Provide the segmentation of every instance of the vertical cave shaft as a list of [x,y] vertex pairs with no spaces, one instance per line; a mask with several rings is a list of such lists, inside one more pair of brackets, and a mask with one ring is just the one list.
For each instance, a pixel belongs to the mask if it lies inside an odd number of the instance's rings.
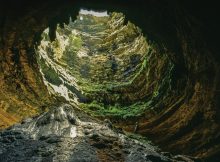
[[[203,3],[194,5],[192,1],[178,2],[171,1],[166,3],[156,1],[138,2],[105,2],[109,5],[103,5],[99,3],[79,2],[69,2],[65,4],[59,1],[53,2],[49,0],[45,2],[21,3],[14,2],[7,6],[1,5],[0,18],[0,125],[1,130],[28,117],[34,116],[48,110],[55,104],[68,101],[78,108],[99,119],[107,118],[113,122],[115,126],[131,132],[135,130],[135,132],[151,139],[162,148],[175,153],[182,153],[207,159],[218,159],[220,147],[219,140],[220,121],[219,100],[219,49],[216,42],[217,25],[210,18],[208,21],[203,11],[207,10],[207,15],[215,19],[217,14],[212,6],[207,5],[205,9]],[[86,7],[99,11],[108,11],[96,14],[85,10],[79,11],[82,4]],[[198,10],[192,10],[190,6],[197,6]]]

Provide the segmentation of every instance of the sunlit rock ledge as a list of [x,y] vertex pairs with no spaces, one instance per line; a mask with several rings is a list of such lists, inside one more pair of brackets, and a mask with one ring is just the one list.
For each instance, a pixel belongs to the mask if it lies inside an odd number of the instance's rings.
[[[218,16],[215,3],[207,3],[203,2],[170,0],[158,1],[154,0],[150,1],[143,0],[137,1],[106,1],[102,3],[95,1],[64,1],[60,0],[30,1],[19,0],[19,1],[8,0],[0,5],[0,113],[0,130],[5,129],[27,117],[35,116],[44,112],[51,108],[51,105],[57,105],[68,96],[71,103],[77,103],[79,110],[83,110],[102,119],[109,118],[116,126],[133,133],[135,123],[138,122],[138,128],[136,133],[140,134],[150,139],[164,150],[179,154],[185,154],[202,158],[206,161],[218,161],[220,148],[219,132],[220,128],[219,93],[220,74],[218,35],[219,29],[217,24]],[[40,71],[38,57],[35,52],[42,39],[41,34],[48,28],[50,42],[55,39],[58,24],[62,30],[64,25],[68,26],[70,17],[72,22],[76,20],[83,20],[79,13],[81,7],[96,11],[107,11],[108,16],[114,12],[125,14],[125,25],[129,22],[140,28],[147,43],[151,49],[151,56],[147,61],[142,62],[145,68],[141,69],[140,65],[132,71],[128,70],[125,80],[126,84],[118,85],[110,85],[107,90],[100,86],[86,88],[92,93],[79,93],[83,86],[72,80],[72,84],[77,84],[76,89],[61,84],[61,87],[45,86]],[[85,57],[87,50],[81,50],[79,54],[81,58]],[[138,74],[136,79],[132,80],[132,72]],[[60,98],[60,92],[65,92],[64,98]],[[75,96],[71,96],[68,89],[74,92]],[[91,36],[84,32],[85,37],[91,38]],[[98,39],[93,35],[94,42]],[[118,24],[124,18],[119,18]],[[61,59],[58,54],[55,59]],[[58,89],[56,94],[53,89]],[[122,79],[119,77],[116,83]],[[90,98],[95,101],[91,103]],[[138,69],[143,72],[138,73]],[[143,97],[142,101],[138,99]]]
[[143,36],[140,28],[136,26],[131,22],[125,22],[125,16],[121,13],[109,13],[105,12],[101,13],[93,11],[81,10],[76,20],[72,20],[62,28],[58,24],[56,32],[56,39],[52,42],[49,37],[49,28],[42,33],[42,39],[40,44],[36,49],[40,70],[50,93],[61,96],[71,103],[78,106],[83,110],[95,116],[117,116],[123,118],[142,115],[147,109],[151,110],[162,94],[170,91],[171,87],[170,83],[172,79],[172,73],[174,65],[168,58],[167,54],[160,52],[155,44],[148,42],[147,38]]

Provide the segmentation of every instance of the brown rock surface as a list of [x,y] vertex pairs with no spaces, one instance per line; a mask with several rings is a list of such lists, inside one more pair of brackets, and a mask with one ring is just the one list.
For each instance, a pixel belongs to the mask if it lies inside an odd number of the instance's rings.
[[[197,156],[211,160],[219,159],[220,145],[220,105],[219,88],[220,78],[218,49],[213,45],[209,45],[214,41],[202,35],[205,30],[200,25],[204,19],[194,19],[193,15],[189,15],[175,6],[176,2],[172,5],[156,1],[149,1],[147,5],[142,5],[143,13],[140,13],[141,21],[134,22],[142,28],[144,32],[149,31],[149,35],[152,35],[152,39],[158,39],[160,43],[173,51],[169,56],[176,64],[180,65],[180,69],[175,73],[184,79],[177,80],[175,90],[159,104],[157,106],[163,110],[158,113],[152,111],[148,111],[140,118],[128,120],[116,120],[118,126],[122,127],[133,132],[135,121],[139,121],[138,133],[150,137],[156,143],[166,150]],[[43,84],[38,68],[34,54],[34,46],[40,35],[45,28],[49,27],[53,29],[55,25],[61,22],[68,22],[70,14],[75,16],[78,11],[78,4],[69,1],[64,4],[63,1],[48,1],[44,2],[22,3],[24,2],[15,3],[9,0],[7,6],[1,4],[0,11],[0,97],[0,129],[10,126],[25,117],[35,115],[42,111],[45,105],[50,104],[52,100]],[[130,5],[123,6],[130,12],[139,10],[141,5],[136,4]],[[114,8],[120,11],[122,9],[110,3],[109,8]],[[135,16],[127,14],[128,19],[135,19]],[[211,9],[207,9],[210,15],[213,16]],[[99,156],[105,155],[105,150]],[[74,9],[69,6],[77,5]],[[51,37],[55,34],[51,31]],[[206,21],[203,25],[208,26]],[[120,2],[118,6],[124,3]]]

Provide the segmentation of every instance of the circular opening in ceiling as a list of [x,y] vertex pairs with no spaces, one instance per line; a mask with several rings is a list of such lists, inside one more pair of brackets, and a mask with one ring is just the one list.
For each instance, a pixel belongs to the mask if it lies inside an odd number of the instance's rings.
[[162,54],[158,52],[155,44],[149,43],[142,33],[141,29],[131,22],[125,22],[125,14],[115,12],[109,13],[106,11],[97,11],[81,9],[75,21],[70,18],[69,24],[65,25],[61,28],[58,23],[56,33],[56,39],[52,42],[49,37],[49,28],[42,33],[42,39],[40,44],[37,48],[38,63],[45,83],[48,88],[49,92],[57,96],[61,96],[71,103],[92,114],[98,116],[118,116],[124,118],[142,115],[148,109],[153,109],[157,100],[162,93],[160,88],[164,88],[163,93],[170,88],[169,82],[173,65],[169,60],[166,54]]

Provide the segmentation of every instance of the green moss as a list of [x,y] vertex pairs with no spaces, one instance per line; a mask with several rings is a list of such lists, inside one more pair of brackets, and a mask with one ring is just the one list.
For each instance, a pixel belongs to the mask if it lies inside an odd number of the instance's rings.
[[44,75],[46,80],[51,83],[56,85],[60,85],[62,82],[62,81],[59,77],[58,73],[51,67],[48,65],[46,65],[45,61],[42,59],[37,60],[39,61],[39,64]]
[[[57,39],[48,46],[54,55],[52,60],[60,67],[63,67],[65,71],[74,77],[78,85],[76,90],[74,86],[69,85],[65,85],[68,89],[79,96],[79,91],[84,97],[89,99],[84,102],[94,101],[90,103],[80,103],[80,107],[85,111],[95,116],[110,116],[125,119],[141,116],[147,110],[154,107],[162,97],[170,85],[171,66],[167,64],[169,62],[163,53],[157,50],[158,47],[154,44],[149,44],[143,36],[140,29],[130,22],[126,24],[124,15],[120,13],[111,13],[109,17],[103,18],[96,17],[89,15],[83,15],[83,21],[79,19],[62,28],[58,27],[57,31],[61,37]],[[63,83],[54,69],[41,60],[40,64],[46,79],[50,82],[57,85]],[[82,74],[83,65],[89,65],[89,73]],[[63,44],[62,40],[68,42],[65,49],[61,48]],[[137,102],[140,93],[141,101]],[[47,35],[42,36],[48,39]],[[118,68],[113,68],[113,64]],[[135,56],[139,56],[137,60]],[[46,52],[50,53],[48,49]]]
[[108,116],[115,117],[123,119],[131,118],[141,116],[144,110],[145,110],[149,107],[149,103],[140,102],[133,104],[127,106],[119,104],[111,105],[105,105],[102,103],[97,102],[99,101],[93,101],[92,103],[84,104],[86,103],[80,104],[80,106],[81,108],[86,111],[91,113],[96,116]]
[[78,51],[82,46],[83,41],[82,41],[81,37],[77,36],[73,34],[72,33],[69,37],[69,48],[71,48],[73,50]]

